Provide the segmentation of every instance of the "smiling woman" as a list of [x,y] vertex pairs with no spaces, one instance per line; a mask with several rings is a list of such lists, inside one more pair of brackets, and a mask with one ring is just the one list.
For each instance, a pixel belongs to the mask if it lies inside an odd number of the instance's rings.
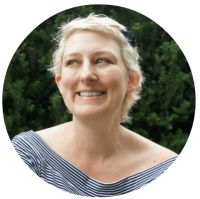
[[[55,78],[59,89],[63,97],[65,103],[69,110],[76,118],[80,117],[87,120],[95,117],[97,123],[103,123],[110,118],[115,119],[119,124],[121,119],[120,116],[123,102],[128,88],[128,72],[122,58],[119,45],[116,41],[100,32],[84,30],[84,31],[75,32],[68,38],[65,44],[64,55],[64,59],[62,65],[61,74],[56,74]],[[130,86],[133,82],[129,82]]]
[[54,74],[56,83],[66,106],[73,116],[72,121],[35,132],[31,131],[25,132],[15,136],[12,142],[16,150],[22,158],[36,174],[48,182],[71,193],[86,196],[111,196],[123,194],[132,191],[141,187],[155,179],[168,168],[177,157],[176,153],[155,143],[128,129],[122,126],[121,123],[126,120],[128,111],[137,100],[140,92],[143,80],[143,76],[138,61],[139,58],[136,46],[132,46],[127,37],[125,37],[126,27],[114,20],[104,15],[98,15],[90,14],[88,17],[75,19],[68,23],[62,25],[59,32],[58,41],[58,47],[53,56],[53,64],[51,70]]

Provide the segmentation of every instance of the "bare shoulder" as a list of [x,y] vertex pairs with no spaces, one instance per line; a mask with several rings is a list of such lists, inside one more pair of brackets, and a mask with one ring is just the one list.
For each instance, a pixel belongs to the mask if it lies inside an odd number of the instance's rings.
[[128,130],[127,132],[130,142],[136,146],[140,155],[140,159],[144,164],[142,165],[146,165],[147,168],[153,166],[171,158],[177,156],[177,154],[173,151],[154,142],[134,132]]
[[147,142],[147,149],[149,149],[147,153],[149,155],[153,155],[154,157],[154,162],[159,163],[169,159],[178,155],[178,154],[171,150],[167,148],[156,143],[149,140]]
[[59,133],[59,130],[62,126],[63,124],[59,125],[57,125],[49,128],[43,129],[36,131],[37,134],[43,138],[47,138],[52,136],[56,134],[58,131]]
[[62,141],[65,135],[66,127],[70,125],[68,123],[64,123],[59,125],[58,125],[48,128],[37,131],[36,132],[49,146],[53,148],[58,147],[55,145],[59,145]]

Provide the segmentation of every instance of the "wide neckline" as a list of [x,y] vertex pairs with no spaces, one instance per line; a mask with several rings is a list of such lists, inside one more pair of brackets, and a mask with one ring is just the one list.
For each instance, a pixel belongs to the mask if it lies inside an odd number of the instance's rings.
[[[168,162],[170,162],[176,159],[178,157],[176,156],[175,156],[166,160],[147,169],[137,173],[131,174],[128,176],[120,179],[113,182],[108,183],[99,181],[89,176],[68,161],[66,160],[55,151],[43,140],[41,136],[34,131],[32,130],[28,131],[29,132],[42,144],[38,144],[38,141],[36,145],[46,154],[44,159],[50,164],[54,167],[56,163],[57,162],[61,163],[58,169],[60,169],[66,172],[66,169],[72,172],[73,176],[77,176],[78,178],[82,177],[84,180],[85,181],[92,181],[92,182],[101,186],[114,186],[117,184],[121,184],[121,183],[130,179],[136,179],[143,174],[147,173],[154,170],[158,167],[158,168],[163,165],[164,165]],[[52,155],[50,157],[49,155],[49,151]],[[44,152],[46,151],[47,152],[48,150],[48,154]]]

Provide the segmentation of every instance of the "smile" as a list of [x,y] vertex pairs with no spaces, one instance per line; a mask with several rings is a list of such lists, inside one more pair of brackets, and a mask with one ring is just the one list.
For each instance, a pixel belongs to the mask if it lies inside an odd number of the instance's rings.
[[98,97],[103,95],[106,93],[103,91],[80,91],[82,92],[78,92],[79,96],[86,97]]

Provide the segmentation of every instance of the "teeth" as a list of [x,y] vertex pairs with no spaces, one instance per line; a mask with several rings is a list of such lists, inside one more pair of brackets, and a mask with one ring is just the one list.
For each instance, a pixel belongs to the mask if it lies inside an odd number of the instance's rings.
[[101,91],[89,92],[84,92],[86,91],[82,92],[79,92],[79,95],[81,96],[92,97],[97,96],[101,96],[105,93]]

